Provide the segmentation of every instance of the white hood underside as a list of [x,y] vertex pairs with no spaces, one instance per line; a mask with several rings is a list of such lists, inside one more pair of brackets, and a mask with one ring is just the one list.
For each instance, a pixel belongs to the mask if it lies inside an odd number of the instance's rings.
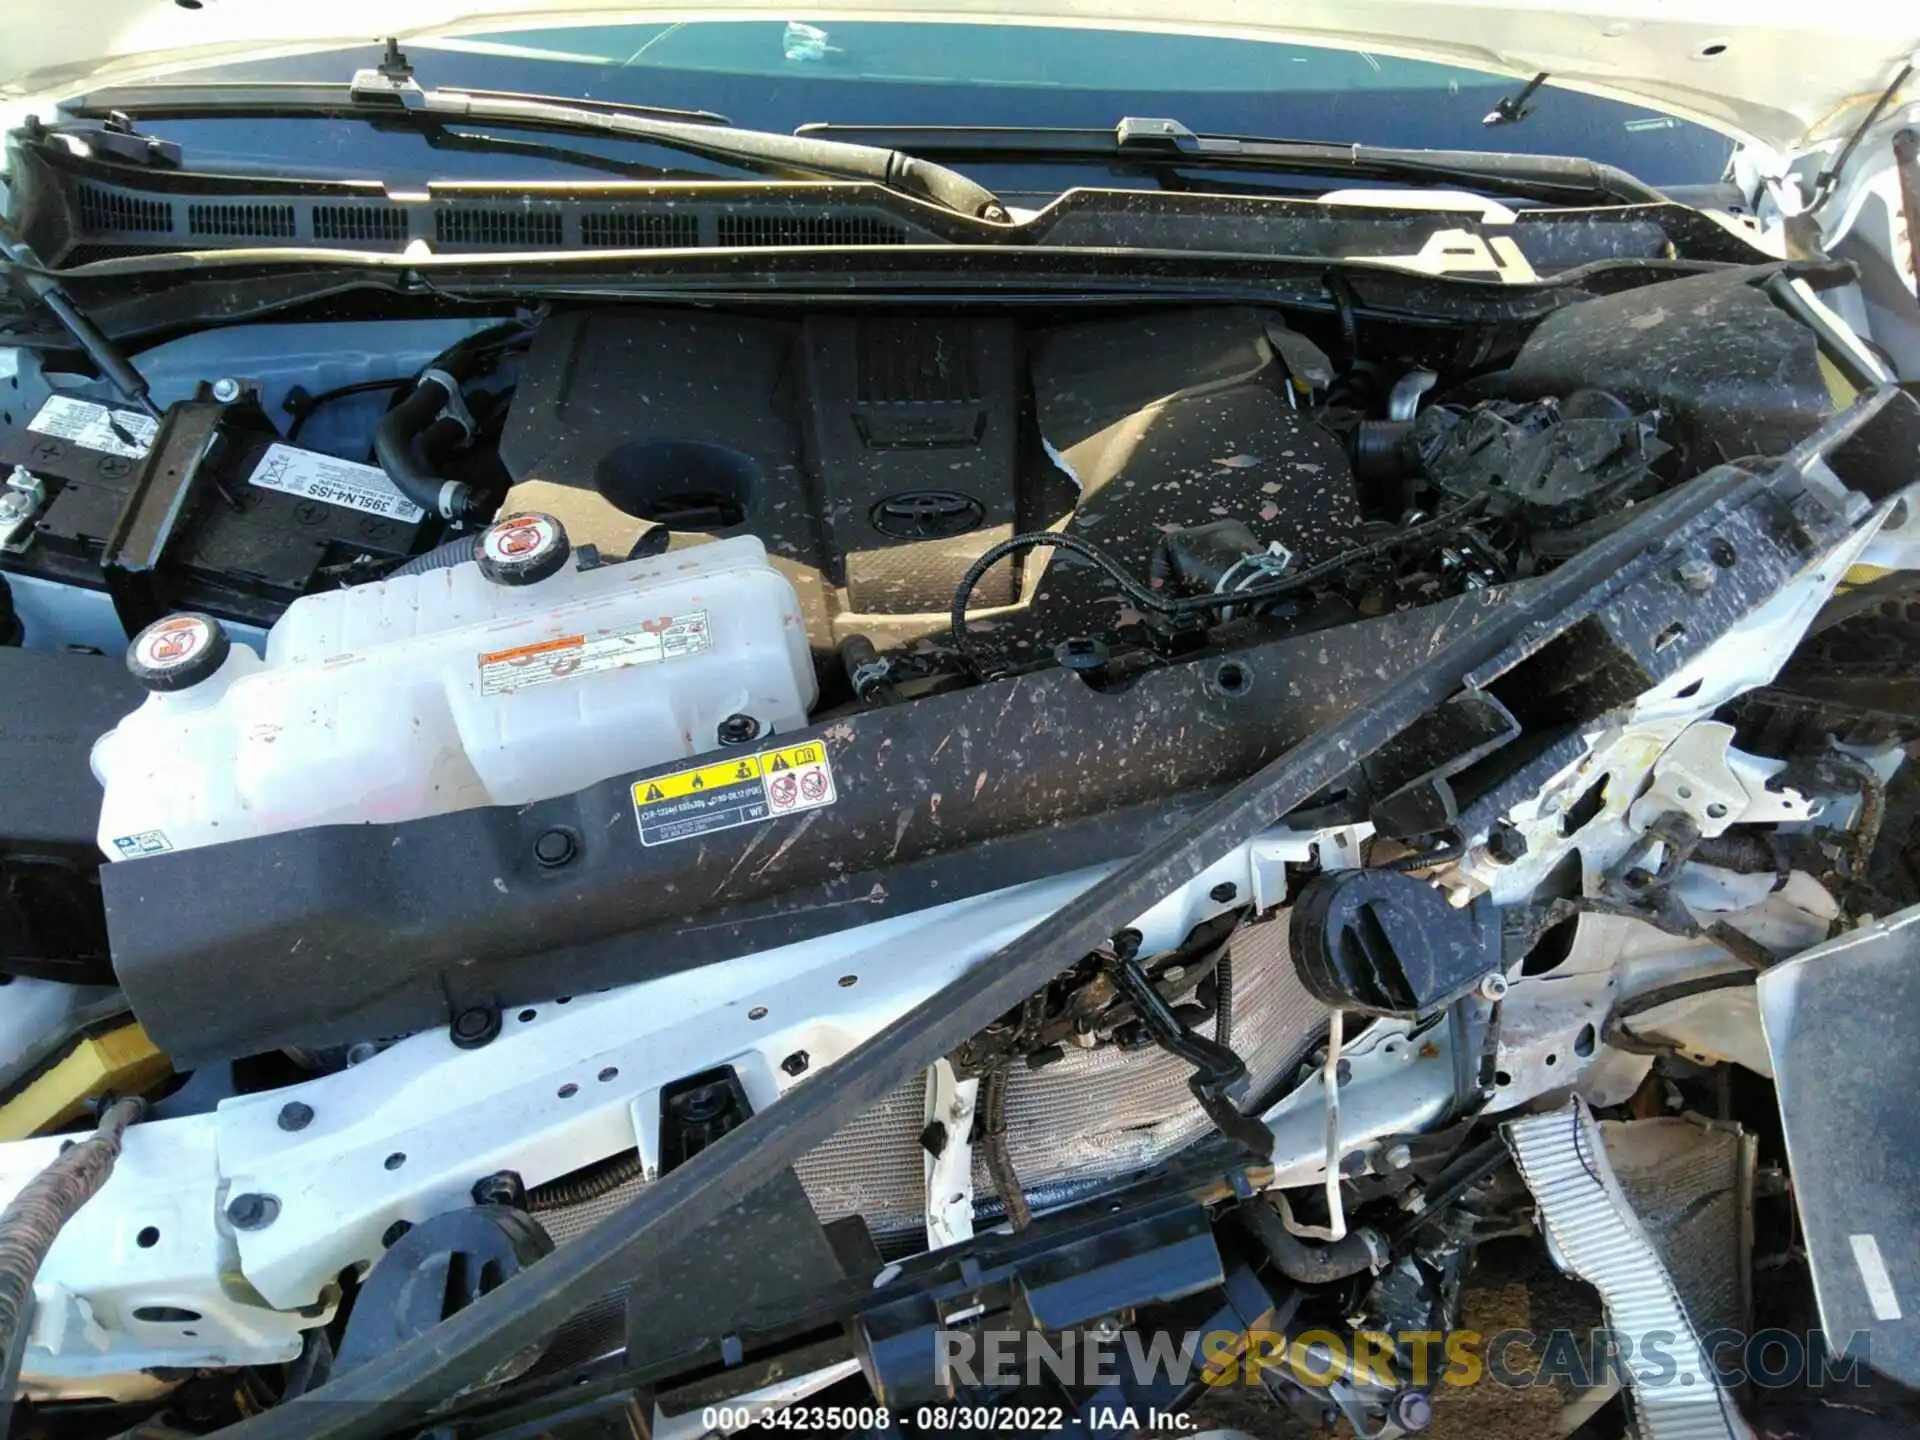
[[908,19],[1137,29],[1328,45],[1526,76],[1545,71],[1557,84],[1642,104],[1785,150],[1847,129],[1920,46],[1920,7],[1880,0],[1815,5],[1781,0],[1612,0],[1588,4],[1525,0],[1022,0],[813,0],[713,0],[699,6],[604,0],[328,0],[323,5],[274,0],[205,0],[192,10],[168,0],[65,0],[53,6],[9,0],[0,6],[0,100],[44,102],[105,84],[156,79],[217,63],[368,44],[379,37],[461,36],[504,30],[618,22]]

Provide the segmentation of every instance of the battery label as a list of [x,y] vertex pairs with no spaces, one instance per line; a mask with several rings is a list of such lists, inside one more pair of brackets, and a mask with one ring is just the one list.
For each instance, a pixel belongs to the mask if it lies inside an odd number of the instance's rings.
[[481,694],[492,696],[575,678],[582,675],[654,663],[703,652],[712,646],[706,611],[695,611],[629,630],[573,635],[478,656]]
[[113,409],[105,405],[72,397],[55,395],[49,398],[28,425],[28,430],[65,440],[90,450],[138,460],[147,454],[158,428],[155,419],[135,411]]
[[424,519],[425,511],[402,495],[382,469],[278,444],[266,448],[249,480],[252,485],[411,524]]
[[833,804],[837,797],[831,766],[820,742],[806,742],[636,781],[631,789],[641,843],[646,846],[665,844]]

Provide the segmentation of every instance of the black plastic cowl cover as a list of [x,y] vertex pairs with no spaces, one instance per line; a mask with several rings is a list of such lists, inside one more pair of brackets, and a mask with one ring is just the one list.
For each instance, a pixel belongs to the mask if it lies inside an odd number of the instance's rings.
[[1485,896],[1464,908],[1455,908],[1441,892],[1411,875],[1389,870],[1364,869],[1326,872],[1308,883],[1290,915],[1290,945],[1297,973],[1308,992],[1330,1006],[1368,1014],[1409,1016],[1427,1013],[1469,991],[1500,965],[1501,933],[1497,911]]

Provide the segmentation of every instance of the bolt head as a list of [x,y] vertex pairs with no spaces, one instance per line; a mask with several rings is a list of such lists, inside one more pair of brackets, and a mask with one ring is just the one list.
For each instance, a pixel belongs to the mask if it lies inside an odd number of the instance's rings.
[[1410,1167],[1413,1161],[1411,1147],[1404,1143],[1397,1143],[1387,1148],[1383,1155],[1384,1163],[1389,1170],[1401,1171]]
[[1703,594],[1712,588],[1717,578],[1717,570],[1710,560],[1700,556],[1688,556],[1675,566],[1673,577],[1680,586],[1692,593]]
[[302,1102],[295,1101],[285,1104],[281,1109],[277,1118],[278,1127],[283,1131],[296,1132],[304,1129],[313,1121],[315,1113],[310,1106]]
[[1489,1001],[1499,1001],[1505,997],[1510,987],[1507,978],[1499,972],[1493,972],[1483,977],[1478,988],[1480,996]]
[[226,1213],[228,1219],[235,1229],[249,1231],[264,1229],[276,1221],[282,1206],[276,1196],[260,1193],[248,1192],[234,1197],[227,1206]]
[[717,726],[717,742],[724,746],[736,746],[750,743],[759,737],[761,730],[760,722],[751,715],[736,713],[723,718]]
[[1432,1420],[1432,1410],[1430,1398],[1425,1392],[1417,1390],[1406,1390],[1397,1395],[1392,1404],[1392,1415],[1399,1428],[1409,1432],[1422,1432],[1430,1427]]
[[1486,843],[1486,853],[1494,862],[1503,865],[1515,863],[1528,853],[1528,846],[1524,834],[1514,826],[1504,823],[1497,823],[1490,829]]
[[238,380],[230,377],[222,377],[213,382],[210,393],[215,401],[224,404],[230,404],[239,398],[241,388]]

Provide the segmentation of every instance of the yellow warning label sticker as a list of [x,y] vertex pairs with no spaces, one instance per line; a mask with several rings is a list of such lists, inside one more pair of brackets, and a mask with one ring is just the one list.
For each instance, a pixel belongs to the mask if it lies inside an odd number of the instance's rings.
[[634,786],[641,803],[655,803],[705,791],[722,789],[742,782],[757,781],[762,777],[758,756],[749,756],[734,762],[706,766],[662,776]]
[[833,804],[837,796],[831,767],[820,742],[804,742],[635,781],[631,788],[641,843],[650,847]]

